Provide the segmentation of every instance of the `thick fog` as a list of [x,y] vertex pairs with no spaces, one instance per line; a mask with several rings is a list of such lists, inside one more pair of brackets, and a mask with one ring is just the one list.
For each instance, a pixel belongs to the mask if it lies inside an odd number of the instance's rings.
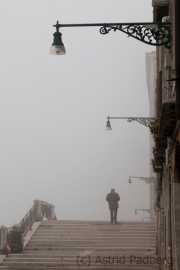
[[140,176],[149,176],[149,129],[136,122],[129,123],[125,120],[111,120],[112,131],[105,131],[107,116],[149,116],[149,105],[146,81],[145,58],[145,52],[154,51],[154,47],[147,45],[136,40],[119,31],[103,35],[99,34],[99,27],[77,28],[61,28],[62,39],[66,49],[66,55],[60,56],[49,55],[55,29],[53,25],[58,21],[65,24],[78,23],[152,22],[152,13],[151,0],[35,0],[0,0],[0,7],[0,55],[1,90],[0,100],[0,225],[10,226],[20,222],[33,204],[33,200],[37,198],[46,201],[55,205],[55,212],[58,219],[95,220],[109,220],[109,212],[107,203],[104,199],[111,188],[115,188],[121,197],[118,220],[142,220],[142,216],[149,216],[143,212],[135,215],[135,208],[149,208],[149,185],[138,179],[132,179],[132,186],[128,184],[129,175]]

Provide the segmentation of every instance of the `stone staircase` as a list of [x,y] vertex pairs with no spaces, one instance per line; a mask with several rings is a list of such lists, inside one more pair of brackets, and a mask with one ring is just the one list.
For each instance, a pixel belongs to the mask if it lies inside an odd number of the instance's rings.
[[116,269],[129,270],[127,269],[138,270],[159,269],[156,260],[155,248],[156,236],[156,223],[152,222],[123,222],[116,224],[107,222],[87,221],[58,221],[48,220],[46,221],[42,221],[38,228],[21,254],[10,254],[2,263],[1,269],[38,270],[49,269],[58,270],[69,269],[67,270],[86,269],[104,269],[109,270],[114,268]]

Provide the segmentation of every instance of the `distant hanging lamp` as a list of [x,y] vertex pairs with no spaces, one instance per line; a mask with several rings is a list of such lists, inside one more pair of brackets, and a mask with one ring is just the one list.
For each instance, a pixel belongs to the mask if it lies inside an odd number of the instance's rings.
[[62,55],[66,54],[66,51],[63,43],[61,38],[62,34],[59,31],[59,26],[58,21],[56,25],[55,24],[56,30],[56,32],[52,35],[54,36],[54,40],[51,47],[50,52],[51,54],[56,55]]
[[106,130],[112,130],[111,123],[110,125],[109,115],[107,118],[108,120],[106,126]]

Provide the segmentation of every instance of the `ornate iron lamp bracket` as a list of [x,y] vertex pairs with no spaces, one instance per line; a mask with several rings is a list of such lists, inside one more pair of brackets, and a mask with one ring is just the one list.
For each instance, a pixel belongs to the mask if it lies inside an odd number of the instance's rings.
[[118,30],[128,35],[128,37],[132,37],[140,41],[149,45],[158,46],[163,46],[163,45],[168,49],[170,49],[171,45],[171,23],[169,22],[157,22],[151,23],[153,22],[131,23],[104,23],[82,24],[60,24],[57,20],[57,24],[52,26],[56,27],[56,31],[59,32],[59,28],[64,27],[90,27],[97,26],[101,27],[100,29],[100,33],[104,35],[109,33],[112,29],[115,33]]
[[150,128],[152,123],[156,122],[155,121],[155,118],[153,117],[109,117],[108,115],[107,119],[109,120],[110,119],[127,119],[128,122],[136,121],[145,126]]
[[103,34],[108,34],[111,30],[116,31],[118,30],[128,35],[128,37],[132,37],[140,41],[149,45],[157,46],[161,46],[164,45],[169,50],[171,46],[170,41],[171,43],[171,34],[170,23],[149,23],[141,24],[137,23],[131,24],[133,23],[127,23],[126,25],[124,24],[118,24],[114,26],[106,24],[102,27],[100,29],[100,33]]
[[140,180],[142,180],[146,183],[149,184],[151,182],[155,182],[155,178],[141,177],[140,176]]
[[156,180],[156,178],[154,177],[141,177],[133,176],[129,176],[129,180],[130,182],[131,178],[137,178],[144,181],[145,183],[149,184],[151,182],[155,182]]
[[145,126],[150,128],[151,124],[155,121],[155,118],[128,118],[127,121],[129,122],[136,121]]

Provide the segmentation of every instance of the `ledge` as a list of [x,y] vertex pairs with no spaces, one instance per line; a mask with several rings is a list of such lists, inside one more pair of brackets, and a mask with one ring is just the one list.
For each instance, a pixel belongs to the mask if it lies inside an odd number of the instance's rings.
[[167,100],[163,102],[162,107],[160,119],[159,135],[162,136],[168,137],[172,137],[174,130],[176,126],[177,120],[177,118],[175,110],[175,100]]
[[164,5],[168,4],[168,0],[152,0],[152,6],[157,6]]
[[0,255],[0,265],[1,265],[3,261],[6,257],[6,255]]
[[25,247],[31,239],[33,235],[34,234],[41,223],[41,220],[40,222],[36,222],[32,225],[32,229],[28,231],[24,238],[23,246],[23,250]]

